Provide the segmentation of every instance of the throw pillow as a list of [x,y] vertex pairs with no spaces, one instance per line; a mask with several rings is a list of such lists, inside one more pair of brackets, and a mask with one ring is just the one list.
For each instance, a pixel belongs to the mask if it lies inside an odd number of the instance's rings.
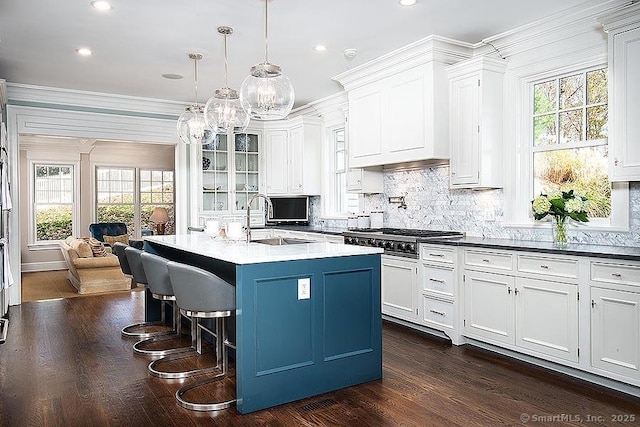
[[88,242],[91,248],[94,257],[104,257],[108,255],[108,254],[104,245],[103,242],[100,241],[92,237],[88,239]]
[[104,235],[103,237],[105,242],[112,246],[114,245],[114,243],[118,242],[129,245],[129,236],[127,235],[110,236]]
[[82,239],[75,239],[71,243],[71,247],[78,253],[79,258],[86,258],[93,257],[93,253],[88,243]]

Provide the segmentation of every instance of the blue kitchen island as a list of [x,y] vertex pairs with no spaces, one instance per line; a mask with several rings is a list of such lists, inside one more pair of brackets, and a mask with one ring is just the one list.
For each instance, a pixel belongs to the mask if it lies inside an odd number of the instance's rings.
[[[212,272],[236,286],[236,322],[230,322],[231,336],[235,336],[236,350],[235,356],[237,408],[240,413],[246,413],[369,381],[382,378],[382,354],[380,296],[380,254],[383,249],[328,243],[309,243],[275,246],[259,243],[235,242],[211,238],[202,234],[172,236],[153,236],[145,238],[145,250],[173,260],[196,266]],[[148,305],[147,320],[154,318],[153,305]]]

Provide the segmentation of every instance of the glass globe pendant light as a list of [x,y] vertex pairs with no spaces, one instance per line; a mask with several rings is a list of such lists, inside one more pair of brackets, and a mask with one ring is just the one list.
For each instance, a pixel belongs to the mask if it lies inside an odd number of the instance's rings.
[[293,87],[287,77],[283,75],[279,66],[269,63],[268,56],[268,0],[265,0],[265,61],[252,67],[250,71],[250,75],[245,78],[240,88],[240,101],[243,108],[247,111],[251,118],[258,120],[276,120],[286,118],[293,106],[295,95]]
[[197,61],[202,59],[202,54],[192,53],[188,57],[194,60],[194,76],[195,98],[195,103],[185,109],[185,111],[179,118],[177,124],[177,131],[180,138],[185,144],[207,144],[212,142],[215,135],[207,126],[204,119],[204,107],[198,104],[197,89]]
[[204,116],[206,124],[216,133],[226,133],[231,130],[237,133],[244,132],[249,122],[250,118],[246,111],[241,106],[238,92],[236,90],[229,88],[228,81],[227,40],[227,36],[233,33],[233,28],[222,26],[218,28],[218,33],[224,36],[224,54],[225,76],[225,87],[216,90],[213,95],[207,102],[204,109]]

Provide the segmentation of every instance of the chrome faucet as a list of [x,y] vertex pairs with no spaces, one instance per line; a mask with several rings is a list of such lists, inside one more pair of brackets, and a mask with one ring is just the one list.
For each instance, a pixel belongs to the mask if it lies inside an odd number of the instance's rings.
[[251,205],[253,201],[257,198],[262,197],[267,202],[268,210],[268,216],[273,216],[273,206],[271,201],[269,197],[263,194],[259,193],[250,198],[247,204],[247,216],[246,220],[247,234],[247,243],[251,242],[251,236],[250,215]]

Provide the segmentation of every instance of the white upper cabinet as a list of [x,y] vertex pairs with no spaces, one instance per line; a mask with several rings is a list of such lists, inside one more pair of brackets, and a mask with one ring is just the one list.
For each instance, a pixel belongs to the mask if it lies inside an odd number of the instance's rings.
[[502,126],[503,76],[506,65],[504,60],[482,57],[451,65],[447,70],[449,79],[449,131],[451,156],[450,163],[450,188],[502,188]]
[[271,124],[265,124],[266,191],[268,195],[315,195],[320,194],[321,186],[321,151],[322,135],[320,119],[303,117],[293,119]]
[[640,181],[640,120],[640,81],[637,76],[640,75],[640,4],[637,3],[599,19],[608,35],[609,65],[609,140],[610,180],[615,181]]
[[468,57],[471,49],[468,45],[432,36],[334,77],[348,91],[349,109],[349,167],[358,168],[412,162],[446,163],[449,159],[447,109],[448,94],[445,67]]

